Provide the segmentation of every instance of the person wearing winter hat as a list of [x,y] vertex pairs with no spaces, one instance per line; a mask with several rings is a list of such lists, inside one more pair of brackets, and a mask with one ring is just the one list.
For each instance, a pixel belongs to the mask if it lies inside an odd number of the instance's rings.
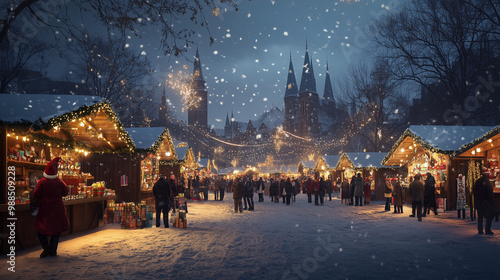
[[[55,157],[53,160],[47,163],[42,179],[37,184],[33,193],[34,197],[40,201],[39,211],[36,217],[34,227],[38,234],[39,239],[43,249],[40,258],[57,255],[57,250],[60,234],[68,230],[70,226],[66,211],[62,197],[68,195],[69,191],[68,187],[58,176],[58,166],[60,157]],[[50,237],[50,244],[49,241],[49,235]]]

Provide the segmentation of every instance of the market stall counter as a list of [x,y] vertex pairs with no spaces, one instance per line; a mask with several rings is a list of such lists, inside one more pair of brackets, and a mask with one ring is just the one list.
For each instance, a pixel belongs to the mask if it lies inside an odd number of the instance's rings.
[[[27,248],[39,245],[37,233],[34,228],[35,217],[30,214],[30,203],[24,203],[20,204],[16,204],[13,211],[9,210],[8,204],[0,204],[0,216],[3,232],[9,232],[13,239],[2,239],[1,249],[3,254],[8,254],[10,246],[15,246],[17,251]],[[98,197],[75,199],[66,199],[64,203],[70,224],[70,229],[62,234],[63,236],[73,233],[80,232],[96,228],[102,225],[103,210],[105,206],[106,201],[115,198],[112,196],[102,196]],[[16,227],[7,227],[14,224]],[[9,215],[14,212],[15,216]]]

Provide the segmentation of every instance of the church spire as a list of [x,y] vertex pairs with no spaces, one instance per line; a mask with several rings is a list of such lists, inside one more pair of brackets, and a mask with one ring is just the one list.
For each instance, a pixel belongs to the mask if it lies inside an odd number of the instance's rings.
[[311,59],[309,63],[310,67],[310,77],[309,81],[310,83],[309,87],[311,91],[316,92],[317,92],[316,87],[316,82],[314,73],[313,64],[314,64],[312,56],[311,55]]
[[225,125],[228,126],[230,125],[228,113],[226,115],[226,121]]
[[306,42],[306,49],[303,66],[300,88],[299,92],[303,92],[308,91],[316,92],[315,89],[315,85],[313,88],[313,80],[314,78],[312,74],[311,64],[311,60],[309,59],[309,55],[307,41]]
[[197,48],[194,62],[193,73],[193,77],[194,89],[206,91],[206,83],[204,79],[203,80],[202,69],[199,55],[198,48]]
[[285,97],[292,96],[297,96],[298,90],[297,84],[296,80],[293,66],[292,62],[291,51],[290,54],[290,58],[288,74],[287,80],[287,84],[285,93]]
[[332,103],[335,101],[334,98],[332,86],[329,71],[329,66],[327,61],[327,66],[326,73],[324,90],[323,101],[328,104],[328,103]]

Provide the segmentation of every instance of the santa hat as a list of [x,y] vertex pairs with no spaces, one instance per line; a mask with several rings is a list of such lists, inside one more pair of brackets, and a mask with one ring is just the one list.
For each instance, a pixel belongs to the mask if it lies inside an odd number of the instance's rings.
[[47,162],[46,168],[43,174],[44,177],[48,179],[56,179],[58,176],[58,163],[61,158],[60,157],[56,157],[53,159],[48,164]]

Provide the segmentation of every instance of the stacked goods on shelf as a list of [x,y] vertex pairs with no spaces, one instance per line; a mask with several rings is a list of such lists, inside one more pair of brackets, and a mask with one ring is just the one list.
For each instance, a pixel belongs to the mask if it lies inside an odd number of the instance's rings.
[[186,211],[184,210],[180,210],[176,212],[171,222],[172,222],[173,226],[179,228],[186,228],[187,226],[187,222]]
[[105,209],[104,218],[104,224],[113,223],[120,223],[122,229],[141,229],[147,227],[151,227],[152,223],[153,213],[149,212],[149,207],[143,202],[136,204],[132,202],[126,203],[115,203],[114,201],[110,201],[107,208]]

